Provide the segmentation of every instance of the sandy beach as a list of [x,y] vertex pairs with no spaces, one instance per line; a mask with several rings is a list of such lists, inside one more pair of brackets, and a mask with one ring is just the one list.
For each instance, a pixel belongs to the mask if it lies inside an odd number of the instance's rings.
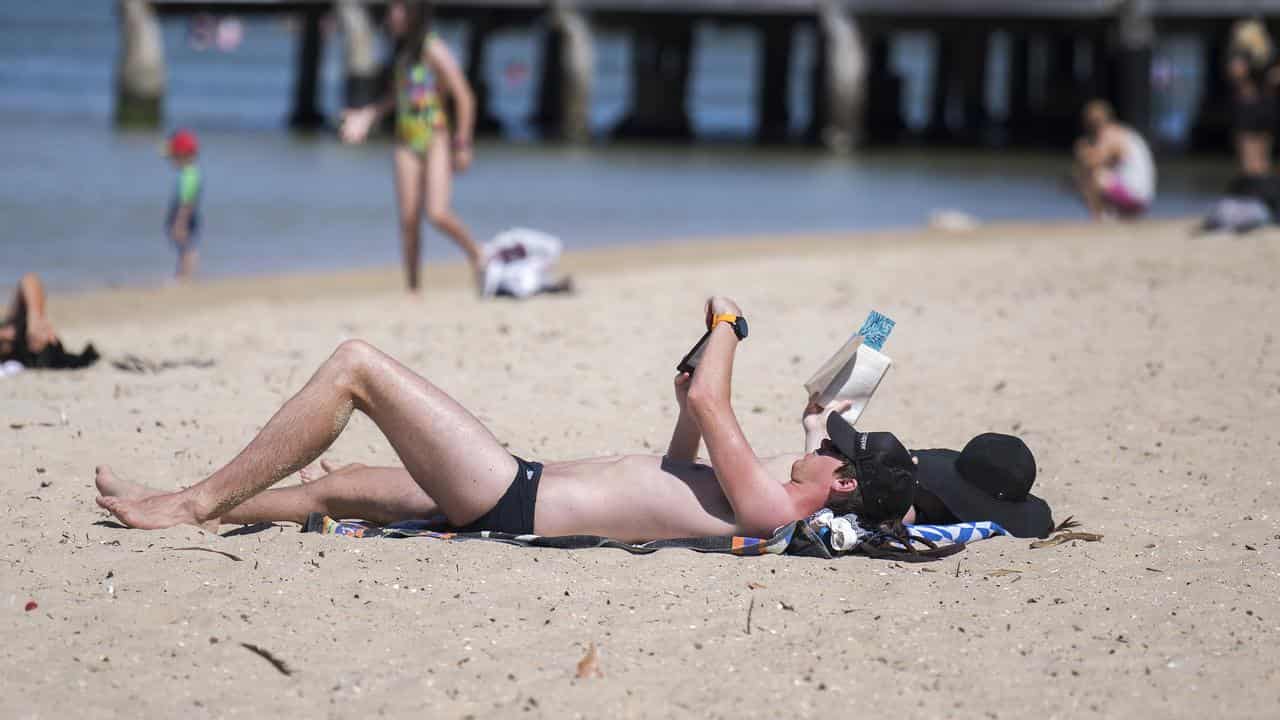
[[[106,356],[214,362],[142,375],[115,370],[108,361],[80,373],[28,373],[0,380],[0,625],[5,717],[192,717],[383,714],[437,717],[770,717],[782,715],[989,717],[1274,717],[1280,699],[1280,378],[1280,233],[1191,238],[1186,222],[1134,225],[994,226],[970,233],[902,232],[857,236],[734,238],[570,254],[582,292],[519,303],[475,300],[458,265],[431,265],[422,300],[403,296],[398,272],[247,278],[160,289],[123,289],[51,298],[51,316],[72,347],[92,339]],[[897,363],[860,423],[864,429],[894,429],[911,448],[957,447],[981,431],[1015,432],[1026,439],[1039,460],[1037,494],[1105,539],[1032,550],[1027,540],[993,538],[937,564],[904,564],[866,559],[737,558],[668,550],[640,558],[615,550],[534,550],[487,543],[358,540],[302,534],[290,524],[216,536],[191,528],[152,532],[116,529],[93,501],[93,467],[106,462],[127,478],[170,489],[192,483],[231,458],[342,339],[363,337],[457,396],[519,454],[536,460],[663,450],[674,420],[673,365],[701,332],[701,301],[712,292],[734,296],[750,319],[752,334],[737,355],[733,400],[748,437],[762,455],[801,448],[802,382],[874,307],[899,322],[885,350]],[[330,455],[337,460],[391,464],[396,457],[368,420],[357,416]],[[603,678],[575,679],[576,664],[593,642]],[[285,675],[242,644],[261,647],[289,667]]]

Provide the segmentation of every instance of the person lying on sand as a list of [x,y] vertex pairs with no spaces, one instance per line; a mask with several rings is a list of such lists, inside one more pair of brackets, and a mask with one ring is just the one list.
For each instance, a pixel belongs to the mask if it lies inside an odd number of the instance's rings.
[[20,280],[12,300],[4,316],[0,318],[0,363],[13,360],[26,367],[75,368],[88,366],[98,359],[98,354],[91,344],[79,355],[66,352],[46,312],[46,294],[42,283],[35,273],[27,273]]
[[[442,514],[457,529],[551,536],[588,533],[628,541],[723,535],[769,536],[777,527],[806,517],[825,506],[841,514],[855,511],[868,524],[885,523],[898,533],[915,491],[915,467],[905,447],[889,432],[858,433],[830,407],[805,417],[806,433],[825,434],[813,452],[760,458],[744,436],[730,401],[733,358],[747,327],[738,306],[728,298],[712,297],[704,309],[710,337],[696,373],[677,375],[674,388],[680,412],[664,456],[630,455],[541,464],[510,455],[484,425],[442,390],[366,342],[346,340],[232,462],[189,489],[165,493],[124,481],[103,466],[97,470],[98,503],[128,526],[145,529],[223,522],[304,521],[311,512],[384,522]],[[304,485],[272,490],[268,488],[317,459],[340,435],[355,409],[370,417],[392,445],[404,467],[382,468],[353,465]],[[701,441],[706,441],[710,464],[697,461]]]

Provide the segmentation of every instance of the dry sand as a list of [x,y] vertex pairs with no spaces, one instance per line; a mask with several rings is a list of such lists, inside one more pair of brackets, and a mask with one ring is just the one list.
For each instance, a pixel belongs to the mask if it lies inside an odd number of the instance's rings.
[[[83,373],[30,373],[0,381],[0,620],[4,717],[346,716],[373,711],[398,716],[879,716],[918,712],[941,717],[1275,717],[1280,703],[1280,581],[1280,352],[1277,348],[1280,235],[1191,239],[1184,224],[1150,224],[1136,227],[994,227],[963,235],[928,233],[748,240],[584,253],[570,258],[583,291],[571,299],[479,303],[457,281],[458,267],[432,267],[426,299],[406,300],[395,272],[216,282],[169,290],[122,290],[53,298],[52,313],[71,343],[93,338],[109,357],[130,352],[156,359],[211,358],[217,366],[138,376],[101,365]],[[700,332],[701,300],[712,291],[733,295],[750,317],[753,333],[738,353],[734,403],[758,452],[798,449],[802,381],[873,307],[899,320],[887,349],[897,363],[861,425],[896,430],[914,447],[958,446],[980,430],[1014,431],[1026,437],[1040,461],[1039,494],[1105,540],[1032,550],[1026,540],[994,539],[928,567],[864,559],[734,558],[671,550],[640,558],[616,551],[529,550],[495,544],[356,540],[300,534],[293,525],[219,538],[190,528],[144,533],[103,526],[91,487],[93,465],[107,461],[128,477],[168,488],[191,483],[230,458],[343,338],[362,337],[385,349],[453,393],[520,453],[537,460],[662,448],[673,419],[672,365]],[[331,454],[346,461],[393,462],[395,457],[366,418],[357,418]],[[598,646],[602,679],[574,678],[588,643]],[[271,651],[294,671],[286,677],[241,643]],[[226,550],[243,561],[183,548]]]

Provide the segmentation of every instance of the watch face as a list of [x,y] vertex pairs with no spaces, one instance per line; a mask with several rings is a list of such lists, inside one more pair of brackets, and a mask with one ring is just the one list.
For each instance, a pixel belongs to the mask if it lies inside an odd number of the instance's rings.
[[745,339],[748,335],[749,328],[746,319],[740,316],[734,322],[735,331],[739,338],[740,339]]

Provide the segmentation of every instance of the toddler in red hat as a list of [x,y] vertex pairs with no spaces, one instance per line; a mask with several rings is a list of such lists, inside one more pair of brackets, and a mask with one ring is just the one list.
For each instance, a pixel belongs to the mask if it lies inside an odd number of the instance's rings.
[[196,163],[198,152],[198,142],[195,134],[188,130],[178,130],[171,135],[168,143],[167,154],[178,172],[176,188],[170,203],[166,221],[166,233],[179,254],[176,275],[178,279],[188,279],[194,274],[198,260],[197,245],[197,232],[199,225],[199,203],[202,187],[201,173]]

